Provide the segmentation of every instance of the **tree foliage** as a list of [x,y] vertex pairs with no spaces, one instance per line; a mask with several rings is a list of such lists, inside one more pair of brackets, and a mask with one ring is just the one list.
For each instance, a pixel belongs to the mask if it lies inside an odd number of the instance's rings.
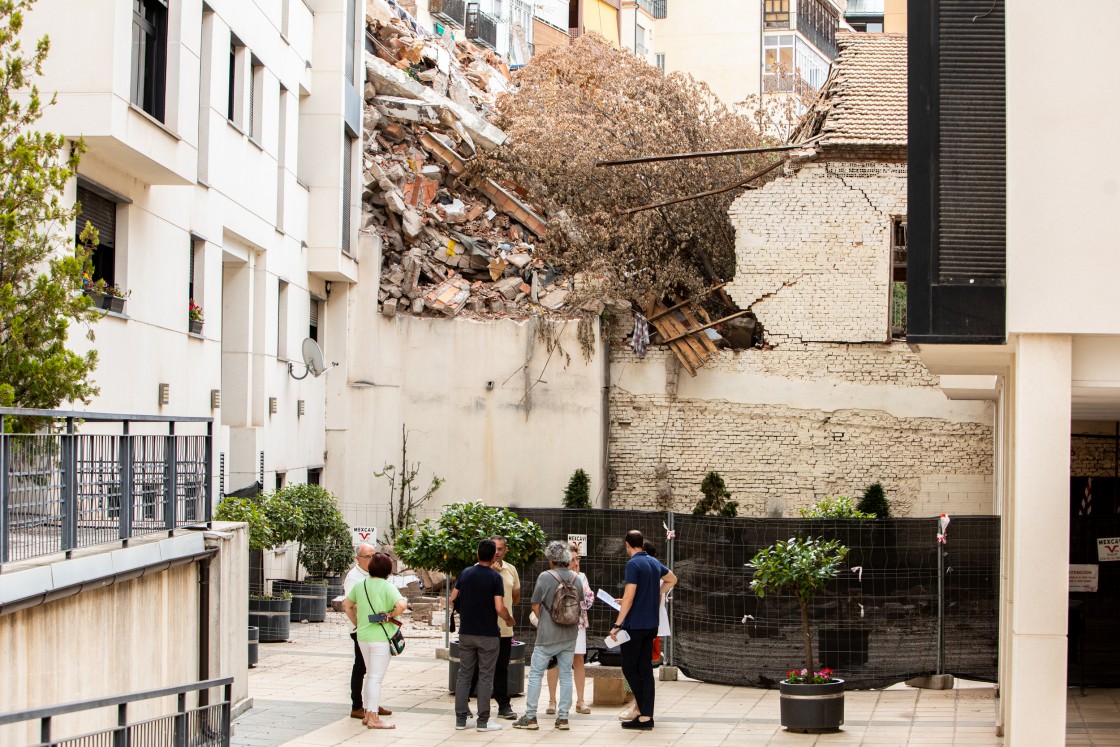
[[851,498],[842,496],[828,497],[827,496],[812,506],[800,509],[799,512],[802,518],[815,519],[872,519],[877,517],[872,513],[866,513],[856,508]]
[[580,467],[572,475],[564,492],[563,503],[564,508],[575,509],[591,509],[590,492],[590,476]]
[[737,516],[738,502],[730,500],[732,493],[726,489],[725,483],[719,472],[711,471],[705,477],[700,486],[703,496],[697,503],[693,510],[693,515],[716,515],[726,517],[733,517]]
[[[62,193],[75,175],[83,143],[67,143],[64,136],[37,131],[34,127],[54,100],[44,102],[35,83],[49,51],[49,39],[38,39],[33,52],[23,50],[20,39],[24,15],[35,0],[0,0],[0,405],[51,409],[68,400],[88,403],[98,390],[91,378],[98,359],[94,350],[82,355],[66,349],[69,326],[75,322],[86,324],[88,338],[93,339],[90,325],[100,316],[83,290],[83,277],[89,268],[89,249],[75,246],[70,228],[79,208],[64,207]],[[95,234],[86,231],[84,238],[96,241]]]
[[425,492],[419,492],[419,482],[420,463],[407,461],[407,425],[402,423],[402,460],[399,469],[392,464],[385,464],[382,470],[373,472],[375,477],[386,479],[389,487],[389,526],[383,535],[385,543],[390,545],[394,544],[401,530],[415,523],[415,514],[434,494],[446,480],[434,474]]
[[885,496],[885,492],[880,482],[877,481],[866,488],[862,497],[857,505],[857,509],[861,512],[874,516],[880,519],[885,519],[890,518],[890,505]]
[[839,566],[850,550],[837,540],[824,541],[818,538],[791,538],[784,541],[780,540],[757,553],[748,564],[755,569],[749,588],[761,599],[768,594],[785,592],[793,594],[797,598],[801,612],[805,668],[810,672],[814,671],[809,605],[815,593],[823,588],[839,571]]
[[454,576],[476,562],[478,542],[497,534],[506,538],[508,550],[505,561],[520,567],[542,557],[545,541],[544,529],[530,520],[521,520],[512,510],[490,506],[477,501],[451,504],[444,507],[437,522],[428,519],[421,523],[408,526],[398,535],[394,549],[401,561],[414,568],[438,571]]
[[640,303],[671,291],[690,296],[734,274],[734,237],[727,211],[738,190],[623,216],[620,209],[646,205],[733,184],[776,157],[771,155],[731,156],[596,168],[596,160],[753,147],[766,144],[748,116],[734,113],[721,104],[705,85],[679,73],[668,75],[627,52],[614,49],[600,37],[590,33],[536,57],[518,74],[516,91],[501,100],[498,125],[509,135],[508,143],[476,162],[468,177],[487,177],[519,185],[533,203],[545,207],[551,226],[537,250],[568,274],[583,272],[606,280],[606,291]]
[[249,549],[253,551],[268,550],[294,540],[303,524],[303,516],[299,508],[282,496],[270,494],[251,497],[240,497],[230,496],[223,499],[216,508],[214,518],[219,521],[246,522],[249,526]]

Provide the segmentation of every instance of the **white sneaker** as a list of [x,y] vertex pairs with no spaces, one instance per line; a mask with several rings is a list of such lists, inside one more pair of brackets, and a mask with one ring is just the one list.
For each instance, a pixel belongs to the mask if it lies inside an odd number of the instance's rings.
[[475,722],[473,718],[468,717],[465,721],[460,721],[457,719],[455,728],[458,730],[465,730],[470,729],[475,727]]
[[482,732],[502,730],[502,725],[491,720],[484,723],[480,721],[475,729]]

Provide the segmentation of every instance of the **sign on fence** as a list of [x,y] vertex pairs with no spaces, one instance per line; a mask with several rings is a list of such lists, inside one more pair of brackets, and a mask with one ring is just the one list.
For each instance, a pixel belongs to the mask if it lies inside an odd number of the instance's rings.
[[587,558],[587,534],[573,534],[569,533],[567,536],[569,545],[575,545],[578,549],[581,558]]
[[1069,567],[1069,592],[1098,592],[1099,567],[1098,564],[1071,564]]
[[1120,561],[1120,537],[1114,537],[1110,538],[1097,538],[1098,556],[1098,560],[1102,562],[1115,561]]
[[377,531],[376,527],[368,526],[355,526],[351,528],[353,539],[353,544],[357,545],[361,543],[374,543]]

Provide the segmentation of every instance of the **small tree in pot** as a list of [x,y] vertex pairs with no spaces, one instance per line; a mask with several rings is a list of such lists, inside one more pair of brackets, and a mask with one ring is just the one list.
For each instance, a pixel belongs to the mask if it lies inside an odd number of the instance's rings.
[[800,607],[804,668],[790,670],[782,683],[781,721],[789,730],[834,730],[843,724],[843,681],[832,677],[832,670],[815,671],[809,606],[814,595],[836,576],[849,549],[835,540],[826,541],[818,538],[791,538],[776,543],[756,554],[749,564],[755,571],[749,588],[761,599],[768,594],[787,592],[795,596]]
[[453,576],[476,562],[478,542],[495,535],[506,537],[508,550],[505,561],[521,568],[542,557],[545,540],[543,529],[532,521],[519,519],[516,513],[505,508],[488,506],[480,501],[451,504],[444,507],[436,524],[429,519],[404,529],[397,537],[394,548],[401,561],[412,568],[439,571]]

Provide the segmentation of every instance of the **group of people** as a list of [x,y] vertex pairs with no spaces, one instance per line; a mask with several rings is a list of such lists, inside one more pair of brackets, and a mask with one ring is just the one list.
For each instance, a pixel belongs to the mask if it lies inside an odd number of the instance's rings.
[[[479,541],[476,563],[459,574],[451,598],[459,613],[459,668],[455,691],[456,730],[498,731],[502,726],[492,717],[491,700],[498,702],[497,718],[514,721],[512,728],[538,730],[537,712],[543,681],[548,678],[550,697],[547,715],[556,715],[555,728],[567,731],[574,690],[576,713],[591,713],[584,699],[584,662],[587,646],[588,612],[595,598],[579,565],[579,547],[558,541],[549,543],[544,554],[550,568],[540,574],[533,589],[531,621],[537,627],[528,680],[525,710],[520,717],[513,711],[508,686],[508,674],[513,638],[513,607],[520,603],[520,580],[515,567],[503,561],[508,549],[505,538],[498,536]],[[389,641],[400,626],[399,617],[407,602],[387,579],[392,567],[391,559],[366,543],[358,547],[356,567],[347,575],[344,610],[355,627],[355,661],[351,679],[352,715],[371,729],[391,729],[396,727],[383,719],[392,713],[380,705],[381,686],[390,658]],[[654,729],[654,695],[653,654],[664,596],[676,583],[675,575],[646,551],[649,546],[640,532],[632,529],[625,537],[626,554],[625,583],[609,638],[620,644],[622,671],[635,697],[634,709],[620,717],[622,729]],[[470,711],[469,700],[473,689],[477,698],[477,716]]]

